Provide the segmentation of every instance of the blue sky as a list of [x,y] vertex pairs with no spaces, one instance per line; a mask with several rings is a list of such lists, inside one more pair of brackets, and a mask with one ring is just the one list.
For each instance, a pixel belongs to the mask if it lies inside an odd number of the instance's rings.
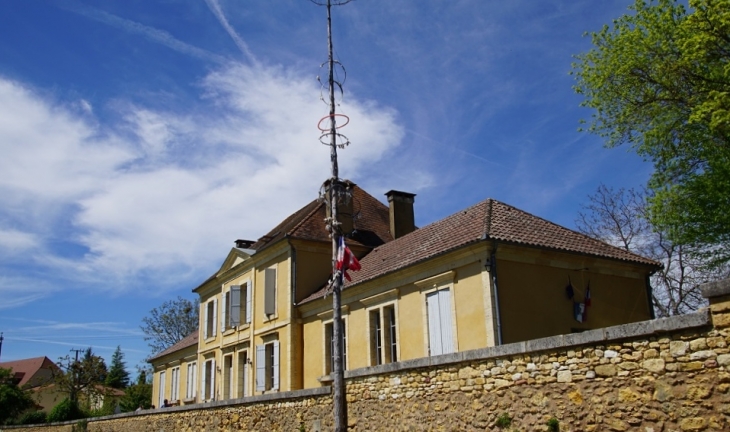
[[[326,10],[306,0],[245,1],[223,0],[53,0],[42,2],[17,1],[0,3],[0,329],[4,334],[2,361],[45,355],[54,360],[87,345],[108,359],[119,344],[131,369],[150,353],[138,327],[143,316],[169,298],[193,296],[191,290],[219,267],[236,238],[257,239],[282,219],[317,196],[320,185],[329,174],[329,149],[318,142],[317,121],[329,111],[320,99],[319,65],[326,60]],[[581,204],[602,183],[615,187],[642,185],[652,169],[626,148],[604,149],[599,138],[578,131],[580,119],[591,115],[572,90],[571,57],[590,48],[589,38],[582,36],[626,12],[631,0],[584,1],[358,0],[333,10],[335,56],[346,68],[345,94],[339,109],[352,119],[343,131],[353,144],[340,153],[340,173],[381,199],[390,188],[416,193],[416,222],[423,226],[490,196],[571,228]]]

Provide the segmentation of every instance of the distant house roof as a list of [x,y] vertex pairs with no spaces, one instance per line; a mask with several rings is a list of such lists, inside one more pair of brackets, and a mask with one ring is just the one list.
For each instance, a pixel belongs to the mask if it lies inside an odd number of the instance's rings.
[[[348,243],[373,248],[393,240],[390,230],[389,213],[390,208],[353,183],[347,182],[351,186],[353,208],[354,226],[355,232],[347,239]],[[314,200],[288,217],[254,243],[250,248],[260,251],[286,237],[300,239],[329,242],[330,238],[324,223],[326,215],[326,208],[325,203],[319,200]]]
[[[350,272],[353,282],[347,283],[348,287],[362,283],[481,240],[490,240],[590,255],[647,265],[658,268],[662,267],[660,263],[592,238],[561,226],[496,200],[488,199],[386,244],[381,245],[360,260],[362,271]],[[324,288],[303,299],[300,304],[315,300],[324,296]]]
[[174,352],[179,351],[192,346],[196,346],[198,344],[199,336],[199,330],[197,329],[191,333],[180,341],[159,353],[148,359],[147,361],[151,362],[167,355]]
[[48,374],[39,374],[39,371],[44,369],[49,371],[54,369],[59,370],[58,366],[46,356],[39,357],[6,362],[0,362],[0,368],[5,369],[12,369],[19,387],[27,386],[34,387],[47,384],[49,380]]

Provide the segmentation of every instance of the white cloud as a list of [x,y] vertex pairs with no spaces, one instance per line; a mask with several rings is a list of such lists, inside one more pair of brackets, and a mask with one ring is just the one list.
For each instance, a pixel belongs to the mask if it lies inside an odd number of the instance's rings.
[[[42,259],[35,257],[36,264],[69,280],[133,290],[140,278],[156,281],[160,290],[180,287],[175,284],[215,268],[236,238],[258,238],[284,217],[317,196],[320,184],[330,176],[329,149],[318,142],[317,122],[329,109],[318,98],[318,84],[288,69],[230,65],[210,73],[202,83],[203,94],[200,106],[163,111],[140,106],[131,101],[121,104],[118,123],[98,126],[88,110],[80,118],[73,110],[44,99],[17,83],[0,79],[0,146],[8,157],[0,161],[0,169],[9,174],[0,177],[0,200],[15,203],[14,212],[0,209],[0,241],[28,251],[40,237],[48,236],[76,246],[86,253],[69,254],[64,250],[45,250]],[[343,131],[354,144],[340,152],[340,177],[366,182],[377,163],[379,184],[387,183],[388,177],[405,176],[426,183],[432,181],[429,173],[390,166],[383,156],[396,149],[403,135],[393,110],[351,97],[340,109],[353,119]],[[6,220],[22,221],[22,232],[6,225]]]

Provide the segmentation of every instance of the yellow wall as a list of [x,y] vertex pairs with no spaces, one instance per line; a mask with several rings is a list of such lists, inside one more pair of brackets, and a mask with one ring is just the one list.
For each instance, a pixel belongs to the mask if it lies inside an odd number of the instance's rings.
[[[645,277],[636,266],[615,262],[570,256],[566,254],[534,252],[532,262],[497,259],[497,280],[502,329],[503,343],[508,343],[573,332],[580,329],[592,329],[650,319],[651,315],[646,289]],[[574,288],[575,301],[582,302],[589,282],[591,289],[591,306],[587,308],[587,321],[580,323],[574,319],[573,302],[566,297],[566,288],[569,278]]]

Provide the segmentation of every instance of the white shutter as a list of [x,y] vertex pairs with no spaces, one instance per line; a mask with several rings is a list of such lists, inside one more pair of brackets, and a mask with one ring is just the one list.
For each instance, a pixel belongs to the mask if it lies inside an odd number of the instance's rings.
[[205,362],[201,365],[203,366],[202,370],[203,374],[200,374],[201,384],[200,386],[201,390],[200,394],[201,394],[200,402],[201,402],[205,401],[207,394],[207,389],[205,377],[206,377],[206,372],[207,362]]
[[442,354],[441,334],[439,299],[438,291],[433,293],[427,294],[426,298],[427,304],[428,321],[429,341],[429,355],[433,356]]
[[246,323],[251,323],[252,313],[252,281],[249,279],[246,285]]
[[266,379],[265,371],[265,345],[256,345],[256,381],[255,383],[256,387],[256,391],[265,391],[265,377]]
[[215,398],[216,378],[216,363],[215,359],[211,359],[211,375],[210,394],[209,399],[213,400],[217,399]]
[[243,381],[242,379],[243,387],[243,396],[245,397],[250,396],[249,384],[248,380],[249,376],[249,364],[247,361],[245,364],[244,362],[243,375]]
[[161,371],[159,377],[159,385],[158,404],[158,408],[162,407],[164,403],[165,395],[165,385],[166,387],[165,371]]
[[190,398],[197,398],[197,375],[198,377],[197,370],[198,370],[197,366],[197,362],[196,362],[192,364],[192,380],[191,378],[192,383],[191,388]]
[[206,303],[203,307],[204,314],[203,325],[204,340],[208,338],[208,304]]
[[443,354],[451,353],[455,351],[454,346],[455,345],[453,337],[450,290],[447,289],[439,291],[439,300],[441,329],[442,351]]
[[233,327],[240,325],[240,312],[241,308],[240,301],[241,289],[240,285],[231,286],[230,295],[229,313],[230,325]]
[[228,293],[223,293],[222,296],[221,322],[220,329],[221,327],[221,333],[225,331],[227,327],[227,307]]
[[212,335],[210,336],[216,336],[217,332],[217,310],[218,312],[217,303],[217,298],[213,300],[213,307],[212,328]]
[[272,390],[279,390],[279,356],[280,348],[278,340],[273,342],[273,381]]

